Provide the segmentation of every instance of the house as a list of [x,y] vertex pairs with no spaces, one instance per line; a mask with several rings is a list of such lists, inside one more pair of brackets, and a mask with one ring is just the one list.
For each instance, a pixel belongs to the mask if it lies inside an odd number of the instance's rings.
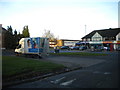
[[57,43],[57,40],[55,39],[53,40],[49,40],[49,45],[50,47],[54,47]]
[[83,37],[82,36],[82,40],[83,42],[87,42],[90,44],[88,45],[89,47],[93,46],[98,47],[98,46],[102,46],[109,47],[112,51],[114,48],[114,50],[118,48],[119,46],[120,48],[120,28],[108,28],[110,29],[96,30],[95,30]]
[[61,39],[62,43],[61,47],[62,46],[75,46],[77,42],[81,41],[79,40],[73,40],[65,39]]
[[2,24],[0,24],[0,48],[2,48]]
[[0,24],[0,47],[3,49],[5,49],[4,40],[5,42],[5,33],[8,31],[6,29],[2,27],[2,24]]
[[63,39],[58,39],[60,40],[49,41],[50,47],[59,46],[75,46],[76,43],[80,41],[79,40],[75,40]]

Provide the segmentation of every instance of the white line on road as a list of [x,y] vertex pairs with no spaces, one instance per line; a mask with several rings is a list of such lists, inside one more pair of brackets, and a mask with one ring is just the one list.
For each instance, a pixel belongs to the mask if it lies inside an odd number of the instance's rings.
[[99,74],[103,72],[96,71],[92,73]]
[[110,72],[104,72],[96,71],[92,73],[97,74],[104,74],[107,75],[112,73]]
[[74,81],[77,79],[74,79],[66,82],[64,82],[59,85],[65,85],[63,86],[69,85]]
[[51,81],[51,83],[57,84],[58,83],[63,79],[66,77],[63,77],[54,81]]
[[111,72],[106,72],[103,74],[107,74],[105,75],[110,74],[111,74]]

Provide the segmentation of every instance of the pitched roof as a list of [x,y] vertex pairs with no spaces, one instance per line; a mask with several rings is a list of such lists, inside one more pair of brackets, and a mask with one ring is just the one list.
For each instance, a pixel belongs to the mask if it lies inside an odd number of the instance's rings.
[[6,29],[2,27],[2,33],[5,33],[7,30]]
[[103,37],[113,37],[117,35],[119,32],[120,34],[120,28],[116,28],[112,29],[111,28],[109,29],[97,30],[95,30],[83,37],[82,38],[82,39],[86,38],[90,38],[97,32]]

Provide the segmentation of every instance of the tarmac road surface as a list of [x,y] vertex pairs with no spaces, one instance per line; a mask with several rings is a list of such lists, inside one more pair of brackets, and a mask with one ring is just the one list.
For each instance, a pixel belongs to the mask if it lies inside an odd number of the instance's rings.
[[[112,53],[107,57],[98,57],[98,61],[104,60],[102,62],[93,64],[94,65],[89,65],[85,67],[82,69],[69,72],[61,74],[54,76],[48,77],[41,80],[33,81],[34,82],[25,83],[10,87],[11,88],[118,88],[119,86],[119,77],[118,73],[119,74],[118,70],[119,68],[119,64],[118,66],[119,62],[118,53]],[[90,63],[92,59],[95,60],[97,60],[97,58],[92,58],[91,57],[89,61]],[[63,61],[63,57],[62,56],[60,60],[62,59]],[[78,60],[72,60],[76,62]],[[67,59],[69,58],[67,57],[66,57]],[[84,59],[86,58],[81,58]]]

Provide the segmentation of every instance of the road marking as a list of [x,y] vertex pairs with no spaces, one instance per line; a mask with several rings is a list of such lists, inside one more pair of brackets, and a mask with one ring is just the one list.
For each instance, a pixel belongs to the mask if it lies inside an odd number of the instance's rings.
[[65,78],[66,77],[63,77],[54,81],[49,81],[52,83],[56,84],[60,82],[61,80]]
[[70,85],[72,82],[76,80],[77,79],[75,79],[65,82],[64,82],[59,85],[67,86],[65,85]]
[[92,73],[98,74],[102,72],[96,71]]
[[110,72],[102,72],[96,71],[92,73],[97,74],[101,74],[99,73],[104,74],[107,75],[112,73]]
[[107,72],[103,73],[107,75],[108,74],[112,74],[110,72]]
[[98,87],[103,84],[103,81],[100,81],[99,84],[98,82],[96,86]]

